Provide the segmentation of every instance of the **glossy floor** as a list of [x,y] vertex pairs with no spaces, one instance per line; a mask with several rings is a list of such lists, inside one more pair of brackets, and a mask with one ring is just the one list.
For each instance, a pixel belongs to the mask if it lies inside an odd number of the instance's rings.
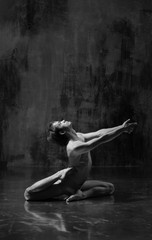
[[152,240],[152,178],[151,171],[142,169],[132,168],[125,169],[121,168],[105,169],[107,168],[94,168],[90,176],[95,179],[101,179],[115,183],[116,191],[114,196],[80,201],[81,202],[72,202],[68,205],[64,202],[57,201],[51,202],[28,202],[24,201],[23,194],[25,188],[36,180],[40,179],[49,174],[49,170],[33,168],[21,169],[12,168],[12,169],[0,171],[0,239],[13,240],[15,239],[22,240],[30,239],[35,240],[48,240],[52,239],[64,240],[66,239],[71,240],[75,239],[94,240],[100,239],[105,240],[107,239],[112,240]]

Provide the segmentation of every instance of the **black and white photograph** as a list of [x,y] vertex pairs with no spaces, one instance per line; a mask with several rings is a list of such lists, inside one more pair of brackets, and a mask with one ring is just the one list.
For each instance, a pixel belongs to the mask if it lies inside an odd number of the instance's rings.
[[148,240],[152,240],[152,0],[146,0],[0,0],[0,240]]

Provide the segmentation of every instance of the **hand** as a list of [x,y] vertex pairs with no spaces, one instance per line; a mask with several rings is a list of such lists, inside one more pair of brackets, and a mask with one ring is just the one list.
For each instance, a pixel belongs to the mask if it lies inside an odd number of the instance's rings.
[[129,119],[123,123],[122,126],[124,128],[124,132],[129,133],[130,134],[134,129],[136,125],[137,127],[137,122],[130,123],[130,119]]
[[68,171],[70,171],[71,168],[67,168],[62,170],[61,169],[61,174],[59,179],[62,181],[65,177]]

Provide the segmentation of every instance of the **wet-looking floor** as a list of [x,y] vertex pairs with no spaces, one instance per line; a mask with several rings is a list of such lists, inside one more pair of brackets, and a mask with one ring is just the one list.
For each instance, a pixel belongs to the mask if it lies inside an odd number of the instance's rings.
[[73,202],[67,204],[61,201],[43,202],[26,202],[23,197],[24,189],[36,181],[53,173],[54,170],[35,168],[13,168],[0,171],[0,239],[12,240],[16,239],[21,240],[25,240],[29,239],[36,240],[48,240],[52,239],[64,240],[66,239],[71,240],[75,239],[84,240],[107,240],[105,239],[114,240],[152,240],[152,175],[150,170],[138,168],[93,168],[91,174],[91,178],[107,181],[114,183],[116,190],[114,195],[110,197],[105,197]]

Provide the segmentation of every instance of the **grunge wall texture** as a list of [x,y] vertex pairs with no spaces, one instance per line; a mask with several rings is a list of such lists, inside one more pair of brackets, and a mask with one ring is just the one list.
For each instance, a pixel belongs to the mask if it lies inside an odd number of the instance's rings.
[[0,2],[0,148],[1,164],[20,165],[26,164],[61,165],[66,164],[66,158],[65,151],[52,143],[47,143],[45,131],[48,121],[64,118],[72,121],[75,129],[83,132],[94,131],[100,128],[110,127],[121,124],[125,120],[129,118],[138,122],[138,128],[130,136],[124,135],[110,143],[105,144],[92,152],[93,161],[94,165],[124,165],[146,165],[150,163],[152,154],[152,27],[152,2],[144,0],[56,0],[6,0]]

